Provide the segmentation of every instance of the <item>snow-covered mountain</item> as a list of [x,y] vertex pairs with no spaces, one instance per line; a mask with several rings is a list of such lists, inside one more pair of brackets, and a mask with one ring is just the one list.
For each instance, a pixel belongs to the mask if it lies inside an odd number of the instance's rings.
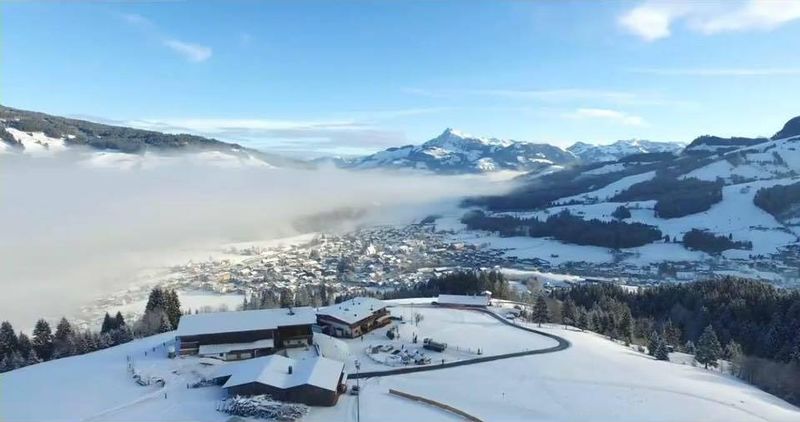
[[573,163],[577,160],[571,153],[555,146],[492,138],[475,137],[452,129],[447,129],[441,135],[422,144],[390,148],[371,155],[351,160],[338,161],[341,167],[359,169],[386,168],[400,169],[405,168],[432,171],[438,173],[454,174],[459,173],[482,173],[502,170],[535,171]]
[[636,154],[657,153],[663,153],[665,152],[677,154],[685,147],[685,144],[676,142],[656,142],[644,140],[633,139],[631,140],[620,140],[608,145],[595,145],[582,142],[578,142],[567,148],[567,150],[577,156],[581,161],[589,163],[597,162],[614,161],[618,160],[624,157]]
[[309,167],[304,162],[266,153],[234,144],[188,134],[169,134],[66,118],[0,106],[0,154],[15,154],[36,157],[45,157],[59,155],[69,155],[83,164],[90,166],[125,168],[156,165],[165,161],[180,159],[197,163],[228,167],[258,166],[263,167]]

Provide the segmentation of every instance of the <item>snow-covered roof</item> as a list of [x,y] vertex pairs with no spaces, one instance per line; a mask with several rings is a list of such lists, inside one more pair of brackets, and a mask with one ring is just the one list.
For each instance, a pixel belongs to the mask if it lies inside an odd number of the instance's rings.
[[386,307],[386,304],[382,301],[374,298],[366,297],[358,297],[333,305],[319,309],[318,314],[328,316],[349,324],[353,324],[370,316],[375,312]]
[[286,308],[229,312],[202,313],[182,316],[180,320],[176,336],[180,337],[207,334],[236,332],[275,329],[282,326],[316,324],[316,314],[314,309],[309,307],[298,307],[296,308]]
[[440,294],[437,299],[437,304],[463,305],[470,306],[489,306],[490,297],[486,295],[478,295],[474,296],[462,295],[454,295]]
[[220,353],[225,353],[233,351],[239,351],[259,349],[270,348],[274,348],[274,339],[263,339],[252,342],[244,343],[211,344],[199,346],[199,355],[216,355]]
[[[286,389],[302,385],[313,385],[327,390],[336,391],[339,379],[344,369],[344,363],[335,360],[317,356],[293,359],[278,355],[271,355],[226,365],[217,372],[216,377],[222,377],[230,375],[230,377],[222,387],[227,388],[255,382],[279,388]],[[289,373],[289,367],[292,367],[292,374]]]

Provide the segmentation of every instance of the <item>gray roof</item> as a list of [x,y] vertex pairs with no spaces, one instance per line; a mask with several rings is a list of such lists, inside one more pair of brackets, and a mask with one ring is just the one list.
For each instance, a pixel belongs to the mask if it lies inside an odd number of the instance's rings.
[[370,316],[375,312],[388,306],[382,301],[374,298],[366,297],[358,297],[333,305],[319,309],[318,314],[332,317],[349,324],[353,324]]
[[[271,355],[225,365],[216,373],[216,377],[231,376],[222,387],[227,388],[250,383],[258,383],[284,389],[290,388],[302,385],[311,385],[331,391],[336,391],[340,377],[344,369],[344,364],[338,361],[318,356],[311,356],[298,359],[294,359],[278,355]],[[292,373],[288,373],[291,365]]]
[[203,313],[181,316],[176,336],[190,336],[206,334],[224,333],[275,329],[286,326],[316,324],[316,314],[314,309],[309,307],[290,308],[286,308],[225,312]]
[[452,295],[440,294],[437,299],[437,303],[442,304],[460,305],[473,306],[489,306],[490,297],[485,295],[478,295],[474,296],[464,295]]

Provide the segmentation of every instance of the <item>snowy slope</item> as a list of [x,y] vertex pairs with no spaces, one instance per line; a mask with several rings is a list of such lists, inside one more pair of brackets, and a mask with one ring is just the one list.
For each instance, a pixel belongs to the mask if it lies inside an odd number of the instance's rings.
[[447,129],[439,136],[421,145],[410,145],[389,149],[358,159],[334,162],[343,167],[359,169],[384,168],[407,168],[427,170],[439,173],[481,173],[505,170],[530,171],[540,171],[556,166],[561,166],[576,161],[572,154],[557,147],[545,144],[536,144],[491,138],[474,137],[452,129]]
[[[387,394],[391,388],[437,400],[472,414],[488,422],[532,420],[595,421],[761,421],[788,422],[800,419],[800,409],[731,377],[688,365],[662,362],[594,334],[563,329],[559,326],[542,329],[570,340],[572,347],[563,351],[406,375],[361,380],[360,412],[362,420],[403,421],[413,420],[442,421],[456,420],[452,415],[437,409]],[[229,417],[215,411],[216,402],[225,396],[219,387],[187,389],[185,385],[217,371],[215,365],[205,366],[196,358],[168,359],[162,346],[174,333],[160,335],[86,355],[35,365],[1,375],[0,420],[12,422],[37,421],[226,421]],[[422,334],[443,338],[453,345],[518,350],[547,343],[548,339],[503,325],[483,315],[469,311],[437,309],[408,305],[393,312],[422,313],[424,318],[416,328]],[[314,407],[302,421],[356,421],[356,396],[342,395],[336,407]],[[136,385],[126,370],[128,356],[133,360],[136,371],[145,376],[160,376],[166,380],[166,387]],[[346,352],[350,361],[364,344],[354,339],[348,348],[338,347],[337,353]]]
[[633,139],[631,140],[620,140],[608,145],[598,145],[578,142],[566,149],[585,162],[597,162],[616,161],[624,157],[635,154],[668,152],[677,154],[686,146],[682,143],[672,142],[657,142]]

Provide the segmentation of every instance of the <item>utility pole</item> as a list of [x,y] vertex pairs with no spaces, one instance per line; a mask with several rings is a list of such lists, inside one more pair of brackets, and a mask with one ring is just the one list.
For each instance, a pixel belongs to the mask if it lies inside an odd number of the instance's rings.
[[360,386],[360,379],[358,376],[361,364],[360,363],[358,359],[356,359],[354,363],[356,368],[357,376],[356,381],[357,379],[357,384],[358,394],[356,395],[357,405],[357,422],[360,422],[360,397],[361,393]]

